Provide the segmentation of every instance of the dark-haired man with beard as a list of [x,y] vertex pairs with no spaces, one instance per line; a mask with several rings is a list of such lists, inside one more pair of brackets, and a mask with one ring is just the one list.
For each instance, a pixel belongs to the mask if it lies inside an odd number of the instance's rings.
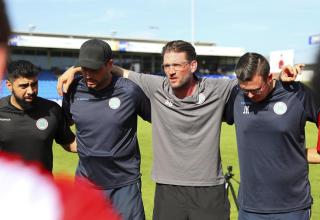
[[26,160],[39,162],[47,171],[52,172],[53,157],[52,152],[52,145],[54,140],[68,151],[76,151],[76,147],[75,136],[71,131],[64,118],[60,106],[56,103],[52,101],[37,97],[38,89],[38,80],[37,76],[38,72],[31,62],[22,60],[9,63],[6,84],[12,95],[0,99],[0,151],[3,151],[17,154]]

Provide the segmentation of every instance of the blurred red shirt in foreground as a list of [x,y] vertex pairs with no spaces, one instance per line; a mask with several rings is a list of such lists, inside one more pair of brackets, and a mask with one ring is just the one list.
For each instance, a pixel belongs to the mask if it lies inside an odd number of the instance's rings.
[[0,214],[0,219],[20,220],[21,219],[44,220],[109,220],[119,220],[120,218],[113,209],[111,203],[104,198],[100,191],[77,184],[75,188],[72,177],[62,176],[57,176],[54,180],[50,174],[33,164],[27,164],[21,160],[13,156],[1,153],[0,158],[0,205],[1,209]]

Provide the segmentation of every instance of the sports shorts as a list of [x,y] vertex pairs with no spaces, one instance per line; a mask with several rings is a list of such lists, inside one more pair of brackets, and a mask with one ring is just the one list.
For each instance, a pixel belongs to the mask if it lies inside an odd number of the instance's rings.
[[145,214],[142,200],[141,187],[141,182],[137,182],[129,185],[118,188],[113,189],[109,189],[103,190],[103,194],[109,199],[111,200],[113,206],[117,212],[121,217],[121,219],[126,220],[145,220]]
[[180,186],[164,184],[160,184],[156,184],[153,216],[153,220],[228,220],[230,215],[230,205],[224,184],[215,186]]

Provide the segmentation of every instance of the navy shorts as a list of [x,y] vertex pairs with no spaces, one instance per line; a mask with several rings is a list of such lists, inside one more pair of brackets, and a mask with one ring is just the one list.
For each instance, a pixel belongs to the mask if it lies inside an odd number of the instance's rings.
[[271,214],[267,213],[260,213],[248,212],[241,209],[239,211],[238,220],[274,220],[272,219],[279,220],[310,220],[311,214],[311,209],[309,208],[305,209],[291,212],[283,213],[277,213]]
[[107,198],[111,200],[113,206],[117,212],[121,215],[121,219],[126,220],[145,220],[145,216],[143,204],[142,200],[141,187],[141,182],[139,182],[130,185],[118,188],[112,189],[103,190],[103,192],[106,197]]
[[215,186],[181,186],[162,184],[157,183],[156,186],[154,206],[153,216],[153,220],[228,220],[230,213],[230,206],[228,196],[227,196],[224,184]]

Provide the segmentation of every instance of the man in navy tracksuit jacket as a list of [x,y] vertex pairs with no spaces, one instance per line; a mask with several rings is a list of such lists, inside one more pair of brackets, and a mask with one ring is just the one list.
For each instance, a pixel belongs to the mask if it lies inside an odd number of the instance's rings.
[[112,52],[110,46],[102,40],[93,39],[85,42],[80,48],[79,61],[80,68],[75,68],[71,67],[68,71],[82,71],[82,77],[74,81],[65,97],[64,95],[63,106],[64,111],[68,116],[70,123],[74,122],[76,126],[77,148],[79,158],[79,162],[76,173],[77,177],[83,177],[87,178],[100,189],[104,191],[106,197],[110,198],[115,208],[121,215],[123,219],[137,220],[144,219],[144,212],[141,195],[140,182],[140,154],[137,136],[137,115],[141,116],[145,120],[151,121],[150,106],[150,102],[138,86],[126,79],[116,77],[111,75],[112,61]]
[[226,108],[226,121],[230,124],[235,123],[240,167],[241,184],[239,189],[238,202],[240,207],[239,214],[239,220],[257,220],[268,219],[291,220],[309,220],[312,202],[310,186],[308,178],[308,164],[305,145],[305,126],[307,121],[317,123],[320,106],[309,89],[299,82],[287,83],[273,80],[268,62],[262,55],[254,53],[248,53],[241,57],[236,68],[236,74],[239,81],[239,86],[235,87]]

